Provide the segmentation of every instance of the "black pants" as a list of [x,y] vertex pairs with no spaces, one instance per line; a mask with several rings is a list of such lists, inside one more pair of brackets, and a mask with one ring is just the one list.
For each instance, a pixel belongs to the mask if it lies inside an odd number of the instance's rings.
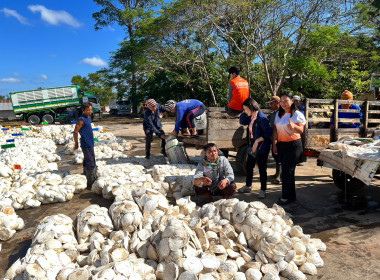
[[[152,140],[153,142],[153,131],[149,130],[144,130],[144,131],[146,138],[146,145],[145,147],[146,151],[146,155],[150,155],[151,145]],[[166,142],[165,139],[161,139],[161,152],[165,153],[165,146]],[[161,133],[165,134],[162,128],[161,128],[159,129],[158,129]]]
[[201,105],[186,113],[184,115],[181,122],[181,128],[190,128],[190,129],[195,127],[194,120],[197,117],[201,115],[205,112],[206,108],[204,105]]
[[248,154],[247,158],[246,167],[247,172],[246,181],[246,186],[252,186],[253,175],[253,171],[256,163],[257,162],[259,170],[260,177],[261,189],[265,191],[267,188],[267,161],[269,153],[269,150],[268,150],[261,154],[257,154],[256,158],[255,158],[249,154]]
[[287,142],[277,142],[277,148],[278,152],[282,166],[282,199],[289,199],[293,201],[297,200],[296,199],[295,182],[295,170],[297,163],[298,163],[302,153],[302,142],[300,139],[295,141]]
[[94,170],[96,167],[95,155],[94,151],[94,147],[91,147],[87,148],[82,148],[82,150],[84,157],[83,164],[83,168],[87,170]]

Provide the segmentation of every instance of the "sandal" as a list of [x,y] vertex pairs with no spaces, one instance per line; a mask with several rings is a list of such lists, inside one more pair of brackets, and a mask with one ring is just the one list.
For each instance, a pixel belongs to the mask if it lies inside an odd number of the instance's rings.
[[252,191],[251,186],[245,186],[239,189],[238,190],[239,193],[250,193]]

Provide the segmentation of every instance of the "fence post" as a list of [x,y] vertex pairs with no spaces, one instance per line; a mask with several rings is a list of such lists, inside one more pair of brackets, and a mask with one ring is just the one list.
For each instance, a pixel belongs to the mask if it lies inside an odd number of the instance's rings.
[[369,105],[368,101],[366,101],[364,102],[363,111],[363,125],[360,129],[360,137],[362,137],[366,138],[368,133],[368,117]]
[[339,111],[338,113],[339,105],[339,101],[340,100],[336,99],[334,101],[334,127],[332,131],[330,142],[334,142],[338,141],[338,125]]

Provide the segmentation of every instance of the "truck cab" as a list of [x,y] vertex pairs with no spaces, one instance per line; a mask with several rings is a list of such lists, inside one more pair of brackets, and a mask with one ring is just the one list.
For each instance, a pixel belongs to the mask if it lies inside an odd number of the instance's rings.
[[127,100],[123,99],[121,100],[111,99],[109,100],[110,114],[117,115],[127,115],[131,114],[131,104],[130,100]]
[[94,115],[98,115],[100,119],[102,116],[101,107],[99,101],[96,97],[96,96],[88,92],[84,92],[84,94],[82,98],[82,103],[87,102],[91,103],[93,110]]

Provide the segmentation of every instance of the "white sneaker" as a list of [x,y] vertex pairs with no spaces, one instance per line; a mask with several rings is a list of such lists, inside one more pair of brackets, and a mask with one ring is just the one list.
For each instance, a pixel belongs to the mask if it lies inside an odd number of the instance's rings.
[[261,189],[258,195],[259,200],[260,199],[264,199],[266,196],[266,192],[262,190]]
[[240,193],[250,193],[252,191],[251,186],[245,186],[241,188],[237,191]]

